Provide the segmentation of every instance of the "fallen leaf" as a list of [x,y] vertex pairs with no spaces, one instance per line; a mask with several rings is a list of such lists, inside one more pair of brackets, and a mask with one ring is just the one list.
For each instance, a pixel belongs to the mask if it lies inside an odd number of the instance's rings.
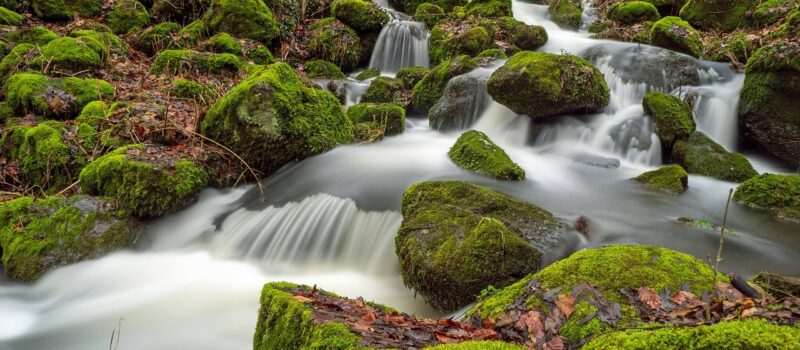
[[660,297],[654,290],[648,287],[640,287],[638,290],[638,300],[644,303],[651,309],[655,310],[659,309],[661,304]]
[[574,310],[575,297],[569,295],[559,295],[557,300],[555,304],[558,308],[567,318],[570,317]]
[[310,303],[314,301],[314,299],[306,297],[302,295],[294,295],[293,298],[298,301],[304,303]]

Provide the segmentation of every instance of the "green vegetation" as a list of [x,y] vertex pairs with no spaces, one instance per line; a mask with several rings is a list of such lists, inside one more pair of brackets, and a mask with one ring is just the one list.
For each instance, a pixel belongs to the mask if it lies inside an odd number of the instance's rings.
[[373,79],[361,99],[362,102],[377,103],[393,103],[397,102],[397,98],[404,89],[404,86],[402,81],[396,78],[385,77],[381,76]]
[[732,31],[736,29],[750,26],[751,22],[747,13],[759,2],[755,0],[688,0],[684,6],[680,10],[679,17],[703,29],[716,29],[728,31]]
[[402,82],[402,86],[408,89],[411,89],[429,73],[430,73],[431,69],[426,67],[405,67],[398,70],[395,76],[396,79]]
[[694,132],[687,139],[678,141],[674,145],[672,153],[672,161],[677,163],[684,167],[688,173],[709,176],[725,181],[742,182],[758,174],[744,155],[737,153],[732,153],[728,152],[721,146],[700,132]]
[[303,69],[309,78],[336,79],[345,79],[346,77],[339,67],[335,64],[324,60],[317,59],[306,62],[304,65]]
[[544,45],[548,40],[548,34],[542,26],[532,25],[523,25],[525,24],[516,26],[512,32],[512,38],[511,42],[521,50],[526,50],[533,51]]
[[650,32],[650,41],[652,44],[676,51],[685,53],[695,57],[700,57],[703,51],[703,48],[699,33],[687,22],[678,17],[668,16],[654,23]]
[[507,57],[504,51],[500,49],[487,49],[489,50],[485,50],[475,57],[475,59],[480,61],[487,60],[506,59]]
[[520,166],[513,162],[503,149],[492,142],[487,135],[479,131],[472,130],[463,133],[450,150],[448,154],[451,160],[457,165],[462,168],[473,171],[479,174],[503,180],[523,180],[525,177],[525,172]]
[[483,0],[481,1],[471,1],[466,4],[464,8],[466,11],[465,16],[473,18],[495,18],[512,15],[511,0]]
[[445,344],[426,348],[432,350],[524,350],[526,347],[514,343],[510,343],[499,341],[469,341],[465,342],[452,344]]
[[236,38],[227,33],[218,33],[210,38],[204,43],[203,47],[208,51],[218,53],[226,53],[236,55],[241,55],[243,50],[242,46]]
[[136,38],[132,41],[131,45],[138,50],[143,52],[150,56],[154,56],[161,51],[173,47],[174,43],[172,37],[180,31],[181,31],[181,27],[179,24],[171,22],[163,22],[147,28],[136,34]]
[[648,2],[642,1],[630,1],[613,4],[608,10],[607,13],[607,18],[626,24],[631,24],[646,21],[655,21],[661,18],[658,11],[654,5]]
[[23,23],[24,19],[21,15],[15,12],[4,7],[0,6],[0,25],[19,25]]
[[389,22],[390,18],[388,14],[380,7],[371,0],[334,0],[331,5],[330,14],[345,24],[359,32],[379,32],[385,24]]
[[655,170],[646,172],[641,174],[637,177],[634,180],[656,190],[671,194],[679,194],[685,191],[688,186],[688,173],[679,165],[667,165]]
[[347,72],[353,70],[357,65],[361,58],[362,50],[360,38],[354,30],[335,18],[329,17],[318,21],[311,26],[311,36],[308,49],[312,57],[329,61],[339,66],[343,70]]
[[413,87],[412,94],[412,104],[415,110],[426,113],[436,102],[443,94],[447,83],[451,79],[456,76],[467,73],[477,67],[477,62],[466,55],[462,55],[452,59],[444,61],[436,66]]
[[170,94],[176,97],[181,98],[203,98],[210,95],[212,91],[211,92],[210,88],[194,81],[183,79],[174,80],[170,89]]
[[72,19],[74,15],[86,18],[97,16],[102,10],[104,0],[30,0],[31,7],[36,16],[46,20],[63,21]]
[[373,68],[369,68],[365,70],[358,74],[355,78],[358,81],[362,81],[380,76],[381,71],[379,67],[375,67]]
[[49,42],[58,38],[58,34],[42,26],[33,27],[12,32],[6,35],[6,39],[17,44],[24,44],[22,43],[32,44],[40,46],[44,46]]
[[[488,30],[474,22],[441,21],[432,31],[429,42],[429,56],[431,65],[436,65],[444,61],[460,55],[466,55],[472,57],[487,49],[497,47],[493,40]],[[467,26],[466,30],[462,26]]]
[[146,27],[150,24],[149,14],[146,8],[137,0],[119,0],[110,10],[106,16],[106,22],[114,33],[123,34]]
[[[87,104],[92,101],[108,99],[113,96],[113,86],[106,81],[95,79],[82,79],[73,77],[52,79],[42,75],[29,73],[20,73],[10,77],[5,85],[6,101],[20,115],[31,113],[49,117],[58,117],[67,118],[74,117]],[[48,94],[56,95],[56,99],[48,99]]]
[[691,108],[688,104],[677,97],[665,93],[657,92],[649,92],[644,96],[642,104],[646,114],[652,118],[653,122],[656,126],[656,132],[660,139],[667,149],[671,149],[672,145],[677,141],[689,137],[694,131],[696,126],[693,118],[693,114]]
[[443,20],[445,16],[444,11],[440,6],[430,3],[421,3],[417,8],[412,18],[416,21],[423,22],[429,28],[433,28],[439,21]]
[[157,54],[153,62],[151,69],[151,73],[156,74],[167,74],[176,75],[189,72],[210,73],[235,73],[245,64],[238,56],[226,53],[220,54],[192,51],[194,50],[164,50]]
[[40,49],[40,56],[34,59],[32,64],[41,67],[46,67],[51,70],[79,71],[101,66],[105,63],[101,54],[108,52],[108,48],[105,44],[88,37],[75,38],[71,37],[63,37],[51,41]]
[[271,10],[260,0],[211,0],[211,4],[204,20],[212,32],[225,32],[240,37],[260,41],[266,44],[271,43],[279,34],[279,28]]
[[211,1],[207,0],[149,0],[152,1],[151,13],[154,18],[160,21],[175,21],[181,23],[187,23],[195,20],[198,18],[205,12]]
[[577,0],[554,0],[549,2],[549,12],[551,19],[560,26],[571,29],[578,29],[582,23],[582,10],[580,2]]
[[72,184],[76,179],[75,174],[85,162],[84,156],[71,148],[70,144],[64,139],[65,128],[63,124],[51,121],[33,126],[13,126],[4,130],[0,144],[2,144],[2,155],[8,159],[18,161],[21,178],[26,183],[39,186],[41,190],[48,192],[58,191]]
[[355,127],[356,133],[356,138],[361,141],[370,141],[376,138],[372,136],[390,136],[403,133],[405,129],[405,109],[395,104],[385,103],[381,104],[365,103],[362,103],[349,107],[347,111],[347,116],[351,121]]
[[740,203],[751,207],[763,209],[769,211],[778,217],[794,221],[800,221],[800,175],[787,175],[763,174],[759,176],[751,178],[738,186],[734,195],[734,199]]

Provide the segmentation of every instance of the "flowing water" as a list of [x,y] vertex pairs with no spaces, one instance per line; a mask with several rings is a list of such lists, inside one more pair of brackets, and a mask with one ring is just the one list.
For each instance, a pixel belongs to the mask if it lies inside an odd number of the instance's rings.
[[[589,39],[587,33],[562,30],[547,19],[545,6],[513,1],[514,16],[527,23],[543,25],[551,40],[540,50],[553,53],[563,50],[588,57],[604,74],[611,91],[611,103],[603,112],[587,116],[566,116],[552,122],[535,123],[492,101],[478,105],[465,125],[488,133],[528,174],[527,181],[502,182],[474,175],[451,164],[446,154],[461,132],[440,132],[430,128],[426,119],[409,119],[406,133],[373,144],[344,146],[288,166],[263,181],[267,200],[260,201],[257,187],[204,191],[196,205],[152,223],[135,249],[54,270],[31,286],[0,280],[0,349],[107,349],[113,329],[121,330],[118,349],[250,349],[261,287],[265,282],[283,280],[316,285],[346,296],[361,296],[421,315],[437,315],[401,283],[393,243],[400,220],[400,196],[410,184],[428,180],[461,179],[489,187],[543,207],[569,222],[583,215],[591,221],[589,238],[572,237],[546,256],[549,262],[582,247],[618,243],[652,244],[674,248],[701,257],[717,250],[717,233],[678,224],[677,217],[690,216],[721,223],[727,192],[737,184],[691,175],[688,191],[679,196],[663,196],[631,183],[628,179],[661,163],[659,141],[641,107],[641,96],[654,89],[694,98],[698,128],[730,150],[736,149],[736,104],[743,77],[720,64],[691,60],[687,73],[692,83],[674,80],[665,70],[652,71],[663,51],[645,46]],[[728,225],[734,232],[726,242],[722,269],[747,276],[766,268],[779,273],[795,273],[800,266],[798,226],[779,222],[761,213],[732,204]],[[387,71],[422,63],[401,54],[393,58],[376,48],[379,63]],[[410,48],[417,44],[400,44],[402,21],[395,21],[384,28],[386,47]],[[758,171],[776,171],[775,166],[760,158],[752,158]],[[355,102],[366,84],[357,84],[363,88],[350,90],[349,104]],[[493,66],[473,74],[489,74]],[[488,98],[482,90],[474,99]]]

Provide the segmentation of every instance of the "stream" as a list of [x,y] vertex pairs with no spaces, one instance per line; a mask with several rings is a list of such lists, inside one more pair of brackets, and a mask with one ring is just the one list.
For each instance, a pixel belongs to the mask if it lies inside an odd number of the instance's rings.
[[[550,40],[540,51],[557,53],[563,50],[589,58],[604,74],[611,92],[611,103],[601,114],[565,117],[538,126],[490,99],[484,89],[474,92],[475,100],[487,100],[465,117],[465,127],[485,131],[528,174],[525,181],[504,182],[474,175],[454,165],[446,154],[462,131],[441,132],[429,127],[427,119],[408,117],[406,132],[373,144],[347,145],[285,167],[263,181],[267,199],[261,202],[257,185],[232,189],[203,191],[198,202],[182,211],[152,222],[135,249],[53,270],[31,286],[0,279],[0,350],[35,349],[83,350],[108,348],[113,330],[120,331],[118,349],[252,349],[260,288],[269,281],[287,281],[315,285],[348,297],[361,296],[419,316],[440,316],[403,285],[394,251],[394,236],[401,222],[400,202],[403,191],[413,183],[431,180],[458,179],[480,184],[543,207],[569,223],[584,215],[592,223],[589,238],[577,235],[545,259],[550,262],[581,248],[618,243],[652,244],[676,249],[703,259],[717,250],[718,233],[680,224],[677,217],[688,216],[721,223],[728,191],[737,184],[691,175],[688,190],[680,196],[659,195],[628,180],[661,164],[660,143],[640,104],[645,92],[659,90],[682,96],[693,93],[698,128],[729,150],[736,150],[738,92],[745,78],[724,64],[684,58],[694,66],[697,82],[694,86],[678,84],[665,72],[655,70],[666,50],[643,45],[590,39],[588,33],[563,30],[548,19],[547,7],[514,0],[513,15],[525,23],[545,26]],[[766,214],[731,204],[727,226],[733,231],[724,245],[722,270],[749,276],[765,269],[790,275],[800,269],[798,226],[775,220]],[[381,33],[370,64],[390,76],[403,66],[428,65],[427,33],[422,24],[391,10],[393,19]],[[370,82],[357,83],[352,78],[347,82],[348,104],[356,103]],[[747,155],[759,172],[786,172],[769,161]],[[467,73],[485,78],[498,67],[498,63]],[[583,17],[588,20],[594,15],[588,10]]]

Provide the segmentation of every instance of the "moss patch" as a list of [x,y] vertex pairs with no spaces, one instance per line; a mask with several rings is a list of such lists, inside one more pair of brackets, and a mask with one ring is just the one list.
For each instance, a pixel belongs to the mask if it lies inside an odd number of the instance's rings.
[[147,28],[136,34],[131,43],[132,46],[138,50],[143,52],[150,56],[154,55],[165,49],[171,48],[174,46],[173,39],[173,35],[177,34],[182,28],[179,24],[170,22],[164,22]]
[[734,195],[734,199],[740,203],[753,207],[767,210],[779,217],[794,221],[800,221],[800,175],[787,175],[763,174],[759,176],[751,178],[738,186]]
[[477,62],[466,55],[462,55],[450,60],[447,60],[441,63],[434,68],[414,86],[412,93],[412,104],[415,110],[426,113],[436,102],[443,94],[448,81],[454,77],[468,72],[477,67]]
[[650,92],[645,95],[642,103],[645,113],[652,118],[657,130],[656,132],[663,144],[670,148],[677,140],[686,138],[694,132],[696,126],[693,118],[693,114],[691,108],[687,103],[676,97],[671,95],[659,92]]
[[676,51],[688,54],[694,57],[699,57],[703,51],[703,48],[699,33],[687,22],[678,17],[668,16],[654,23],[650,32],[650,40],[651,44],[659,46]]
[[709,176],[725,181],[742,182],[758,174],[744,155],[737,153],[732,153],[728,152],[721,146],[700,132],[694,132],[687,139],[676,142],[673,148],[671,159],[685,168],[688,173]]
[[97,16],[102,10],[104,0],[31,0],[31,6],[33,11],[37,17],[48,20],[66,21],[72,19],[74,15],[86,18]]
[[358,81],[362,81],[380,76],[381,70],[377,67],[373,67],[375,68],[370,68],[365,70],[358,74],[355,78]]
[[571,29],[578,29],[582,23],[582,10],[580,2],[575,0],[554,0],[549,3],[548,8],[551,20],[558,24],[560,26]]
[[402,82],[403,86],[408,89],[411,89],[429,73],[430,73],[431,69],[426,67],[405,67],[400,69],[396,72],[395,78]]
[[542,46],[548,41],[548,37],[547,33],[543,27],[535,25],[519,25],[514,28],[511,42],[520,49],[532,51],[537,49]]
[[0,7],[0,25],[18,25],[22,24],[24,20],[22,16],[15,12],[4,7]]
[[398,98],[404,89],[405,89],[402,81],[396,78],[382,77],[377,77],[371,81],[370,85],[365,92],[361,100],[362,102],[377,103],[394,103],[399,102]]
[[497,47],[492,38],[490,31],[485,28],[475,21],[442,21],[432,30],[429,41],[429,57],[431,65],[436,65],[444,61],[460,55],[466,55],[472,57],[487,49]]
[[729,31],[735,30],[736,28],[747,27],[752,24],[748,14],[747,14],[758,2],[754,0],[689,0],[681,9],[679,15],[681,18],[701,28],[708,29],[719,29]]
[[309,52],[312,57],[329,61],[339,66],[345,71],[351,71],[356,67],[360,60],[362,52],[361,40],[356,32],[351,28],[342,22],[334,18],[326,18],[316,22],[311,27],[311,38],[309,42]]
[[211,95],[212,91],[209,87],[191,80],[181,79],[174,80],[170,89],[170,93],[174,96],[181,98],[203,98]]
[[74,117],[87,104],[92,101],[107,99],[113,97],[113,87],[106,81],[95,79],[82,79],[73,77],[53,79],[38,74],[20,73],[8,78],[5,88],[8,103],[18,114],[23,115],[31,113],[49,117],[67,118]]
[[416,21],[423,22],[428,28],[432,28],[440,21],[444,18],[444,10],[439,6],[428,2],[420,4],[416,9],[413,18]]
[[156,74],[169,74],[174,75],[193,72],[198,73],[212,73],[216,74],[225,73],[235,73],[245,64],[238,56],[226,53],[220,54],[192,51],[194,50],[163,50],[155,58],[151,69],[151,73]]
[[317,59],[306,62],[303,67],[304,71],[309,78],[336,79],[345,79],[346,77],[339,67],[335,64],[331,62],[326,61]]
[[361,141],[370,141],[382,136],[390,136],[403,133],[405,129],[405,109],[395,104],[383,104],[362,103],[349,107],[347,111],[347,116],[355,126],[357,131],[356,138]]
[[513,343],[508,343],[500,341],[468,341],[463,343],[451,344],[445,344],[427,348],[431,350],[522,350],[526,347]]
[[260,41],[266,44],[271,43],[279,34],[279,28],[277,23],[270,8],[266,6],[262,0],[212,0],[204,20],[210,29],[215,32],[225,32],[240,37]]
[[390,19],[388,14],[380,7],[371,0],[334,0],[331,5],[331,15],[344,23],[359,32],[379,32],[382,28]]
[[626,24],[632,24],[644,21],[655,21],[661,18],[658,11],[654,5],[648,2],[642,1],[630,1],[613,4],[608,10],[607,13],[607,18]]
[[54,32],[43,26],[37,26],[31,28],[23,29],[9,33],[6,37],[9,41],[19,44],[27,43],[42,46],[53,40],[57,39],[59,36]]
[[226,53],[236,55],[241,55],[243,49],[241,45],[236,38],[227,33],[218,33],[210,38],[204,43],[203,47],[208,51],[218,53]]
[[462,168],[473,171],[482,175],[504,180],[522,180],[526,177],[524,170],[511,160],[504,150],[495,144],[483,132],[472,130],[463,133],[450,150],[448,154],[451,160],[457,165]]
[[667,165],[655,170],[646,172],[639,175],[634,180],[645,185],[650,188],[663,192],[671,194],[679,194],[685,191],[688,186],[688,173],[679,165]]
[[78,71],[103,66],[105,62],[104,57],[100,55],[108,52],[108,48],[104,43],[98,42],[92,38],[84,38],[63,37],[51,41],[40,49],[40,56],[33,60],[34,65],[51,70]]
[[106,22],[114,33],[122,34],[148,26],[150,22],[148,11],[138,0],[119,0],[111,9],[106,16]]

